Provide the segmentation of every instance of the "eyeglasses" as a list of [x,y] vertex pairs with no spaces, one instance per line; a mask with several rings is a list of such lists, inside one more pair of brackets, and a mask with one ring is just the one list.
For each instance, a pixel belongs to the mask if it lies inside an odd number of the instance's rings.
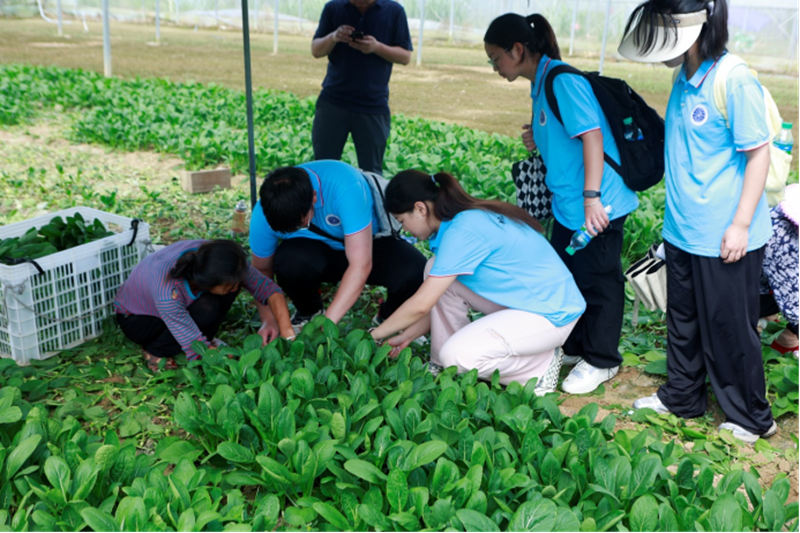
[[488,61],[487,62],[493,69],[498,68],[497,62],[504,53],[507,53],[512,50],[513,46],[512,46],[503,50],[503,52],[496,57],[495,58],[489,57]]

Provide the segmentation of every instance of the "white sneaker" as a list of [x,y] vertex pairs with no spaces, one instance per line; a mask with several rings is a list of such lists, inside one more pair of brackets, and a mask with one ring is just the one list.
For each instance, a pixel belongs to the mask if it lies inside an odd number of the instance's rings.
[[320,310],[315,313],[311,315],[302,315],[296,311],[291,318],[291,323],[294,331],[296,335],[299,335],[305,325],[315,317],[321,315],[324,310]]
[[581,356],[573,355],[563,355],[562,360],[562,366],[575,366],[583,360]]
[[772,426],[765,433],[761,435],[749,432],[749,431],[734,423],[726,422],[719,425],[719,430],[727,430],[731,431],[734,438],[751,445],[756,443],[759,438],[768,438],[777,433],[778,429],[777,424],[773,421]]
[[585,394],[596,390],[599,385],[613,378],[618,372],[619,366],[606,369],[596,368],[583,360],[576,365],[567,377],[562,383],[562,390],[572,394]]
[[671,412],[661,401],[656,393],[650,396],[638,399],[633,404],[633,408],[636,409],[648,408],[653,410],[659,414],[667,414]]
[[551,361],[543,376],[540,377],[534,390],[534,393],[538,396],[542,396],[548,393],[555,391],[557,385],[562,364],[563,352],[560,347],[556,347],[554,356]]

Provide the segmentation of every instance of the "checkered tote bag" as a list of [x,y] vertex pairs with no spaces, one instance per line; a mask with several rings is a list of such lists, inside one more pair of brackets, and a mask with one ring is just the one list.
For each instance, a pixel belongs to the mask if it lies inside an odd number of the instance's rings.
[[545,184],[546,168],[540,154],[532,155],[527,159],[512,164],[512,177],[517,189],[517,205],[525,210],[536,219],[542,220],[552,216],[551,202],[552,198],[552,193]]

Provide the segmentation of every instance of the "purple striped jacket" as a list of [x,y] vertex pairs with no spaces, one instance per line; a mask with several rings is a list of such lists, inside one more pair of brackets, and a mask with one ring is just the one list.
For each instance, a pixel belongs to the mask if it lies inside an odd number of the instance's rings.
[[[191,344],[199,339],[209,345],[210,340],[204,336],[189,314],[188,308],[200,295],[193,295],[186,280],[170,278],[169,272],[182,254],[193,251],[206,241],[202,240],[176,242],[144,258],[133,270],[130,276],[121,286],[116,296],[115,303],[116,312],[128,315],[147,315],[161,318],[183,349],[188,360],[195,360],[200,356],[191,349]],[[262,274],[251,265],[242,286],[259,302],[266,305],[268,300],[274,293],[283,293],[276,283]]]

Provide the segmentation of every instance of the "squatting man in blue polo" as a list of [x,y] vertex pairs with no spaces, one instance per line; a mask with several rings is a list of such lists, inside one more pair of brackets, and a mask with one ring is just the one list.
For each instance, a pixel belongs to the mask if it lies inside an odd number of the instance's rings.
[[[275,277],[296,308],[291,324],[297,331],[314,316],[322,313],[335,323],[339,322],[359,298],[366,284],[386,287],[388,297],[379,307],[376,323],[382,322],[421,286],[426,262],[424,256],[412,245],[391,232],[387,235],[381,229],[381,206],[377,205],[367,176],[357,169],[343,162],[326,160],[276,169],[267,176],[260,190],[260,199],[253,211],[250,228],[250,242],[253,266],[269,278]],[[278,326],[268,306],[258,306],[263,329],[278,336]],[[322,282],[333,283],[341,282],[330,305],[324,311],[320,288]]]

